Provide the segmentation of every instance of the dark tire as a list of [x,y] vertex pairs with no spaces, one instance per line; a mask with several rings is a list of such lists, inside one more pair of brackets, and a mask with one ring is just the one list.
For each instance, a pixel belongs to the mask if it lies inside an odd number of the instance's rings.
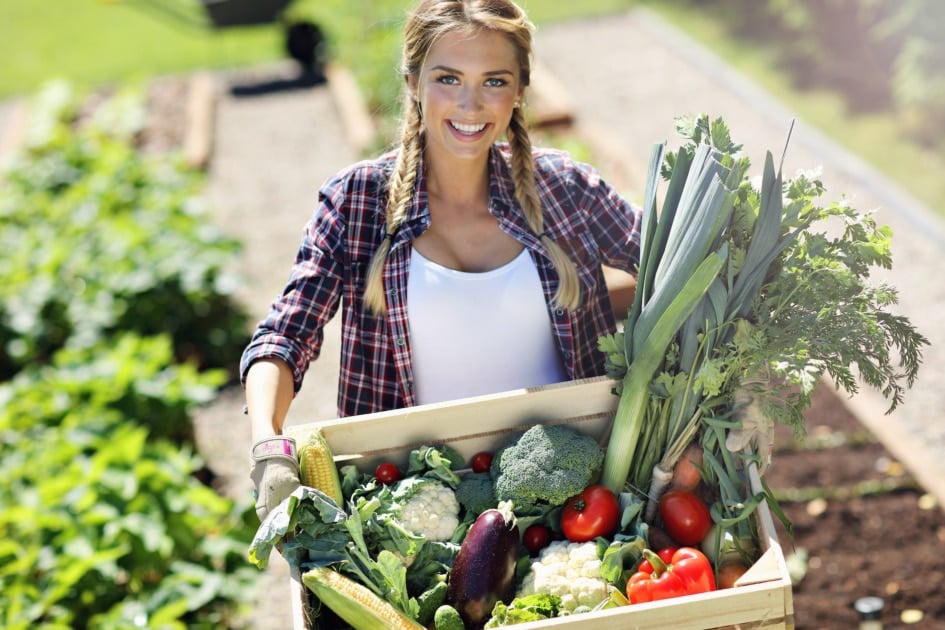
[[322,31],[314,22],[300,21],[289,24],[286,31],[286,49],[290,57],[300,63],[305,71],[322,75],[326,58],[327,43]]

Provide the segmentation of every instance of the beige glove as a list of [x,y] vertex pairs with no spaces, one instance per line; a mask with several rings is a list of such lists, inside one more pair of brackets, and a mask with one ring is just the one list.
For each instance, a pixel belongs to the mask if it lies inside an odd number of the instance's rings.
[[255,508],[260,521],[264,520],[268,514],[295,490],[300,484],[298,459],[295,440],[287,437],[277,436],[257,441],[251,449],[252,466],[250,475],[253,482],[256,501]]

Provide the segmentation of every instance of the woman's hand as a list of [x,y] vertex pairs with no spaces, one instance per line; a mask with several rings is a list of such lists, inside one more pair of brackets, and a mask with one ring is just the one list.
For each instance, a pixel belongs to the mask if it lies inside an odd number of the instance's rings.
[[275,436],[255,442],[251,452],[252,466],[250,475],[253,482],[256,501],[255,510],[261,522],[268,514],[295,490],[300,484],[298,459],[295,440],[287,437]]

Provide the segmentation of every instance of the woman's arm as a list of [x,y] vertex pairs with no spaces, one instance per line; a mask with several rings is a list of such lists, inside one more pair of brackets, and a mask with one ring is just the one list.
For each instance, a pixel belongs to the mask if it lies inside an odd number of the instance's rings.
[[281,434],[288,411],[295,394],[292,370],[282,359],[265,358],[255,361],[247,372],[245,380],[245,393],[253,443],[266,438]]

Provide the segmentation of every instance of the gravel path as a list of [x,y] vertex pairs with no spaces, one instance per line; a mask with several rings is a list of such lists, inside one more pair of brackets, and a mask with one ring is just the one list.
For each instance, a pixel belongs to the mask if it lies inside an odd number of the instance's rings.
[[[724,116],[756,165],[762,163],[765,149],[779,157],[793,114],[647,11],[637,9],[612,18],[567,23],[540,29],[537,39],[538,60],[571,95],[578,123],[622,152],[630,163],[625,170],[643,173],[653,143],[673,138],[672,116],[701,112]],[[247,281],[241,297],[255,318],[263,315],[269,300],[281,290],[305,221],[314,207],[317,188],[325,178],[358,157],[343,130],[336,102],[327,87],[236,97],[226,89],[237,77],[221,75],[213,154],[209,175],[209,198],[223,227],[246,243],[241,267]],[[940,267],[945,253],[945,227],[927,208],[799,120],[790,143],[785,172],[822,165],[828,192],[848,195],[859,209],[879,208],[878,219],[894,228],[895,269],[883,277],[901,290],[901,310],[932,340],[920,379],[904,406],[892,416],[884,416],[885,404],[867,390],[849,401],[850,407],[893,453],[914,467],[913,473],[945,504],[945,462],[933,455],[945,451],[945,390],[934,385],[945,370],[945,285],[930,272]],[[242,411],[242,392],[229,392],[200,414],[196,425],[199,445],[223,480],[226,493],[243,497],[250,492],[248,473],[249,429]],[[327,331],[325,352],[312,368],[287,422],[294,424],[333,416],[338,365],[337,329]],[[277,558],[260,579],[257,601],[249,623],[254,628],[292,628],[286,564]],[[276,66],[258,71],[262,81],[290,71],[289,66]],[[254,79],[241,72],[239,82]]]
[[[270,92],[252,96],[234,97],[229,87],[292,77],[292,65],[277,65],[246,74],[219,77],[215,139],[209,174],[209,199],[223,228],[245,243],[241,267],[246,282],[239,299],[247,305],[253,318],[262,318],[270,301],[281,292],[301,236],[301,230],[314,208],[318,186],[329,176],[356,158],[342,131],[336,104],[327,87]],[[250,430],[242,410],[244,398],[240,390],[228,392],[213,405],[201,411],[195,423],[199,450],[206,455],[212,468],[222,477],[224,491],[231,496],[249,496],[252,488],[249,478]],[[337,329],[327,330],[324,354],[308,374],[306,385],[293,405],[287,423],[308,422],[335,415],[339,348]],[[288,566],[274,553],[270,566],[260,577],[257,600],[249,618],[249,627],[263,629],[292,628]]]

